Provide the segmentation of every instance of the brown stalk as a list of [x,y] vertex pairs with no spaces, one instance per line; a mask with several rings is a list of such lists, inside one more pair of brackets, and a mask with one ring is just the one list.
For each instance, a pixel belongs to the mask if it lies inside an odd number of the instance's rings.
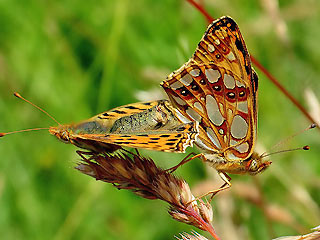
[[149,199],[159,199],[168,202],[170,207],[168,212],[174,219],[194,226],[208,232],[217,240],[219,239],[215,232],[211,223],[213,215],[211,205],[200,200],[196,201],[190,190],[189,185],[182,179],[175,176],[167,171],[157,167],[153,161],[140,155],[138,152],[135,154],[119,150],[117,153],[111,154],[104,153],[91,155],[88,157],[81,155],[82,159],[75,168],[81,172],[95,178],[97,180],[111,183],[119,189],[125,189],[130,190],[139,196]]
[[[285,88],[268,70],[256,59],[252,56],[250,56],[251,59],[255,66],[262,71],[265,76],[293,103],[302,113],[311,123],[315,123],[316,122],[313,118],[307,111],[293,96],[293,95],[288,92]],[[210,15],[204,8],[204,7],[199,4],[193,0],[187,0],[189,3],[199,10],[202,14],[207,20],[210,24],[215,19],[212,17]],[[320,130],[320,126],[317,126],[318,130]]]

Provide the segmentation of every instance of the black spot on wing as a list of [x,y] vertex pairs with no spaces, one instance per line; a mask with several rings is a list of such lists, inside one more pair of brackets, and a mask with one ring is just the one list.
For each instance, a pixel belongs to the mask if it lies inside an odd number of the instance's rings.
[[240,40],[240,39],[237,38],[235,42],[235,44],[238,50],[245,56],[246,55],[245,52],[246,52],[242,43]]
[[132,142],[118,141],[114,141],[115,144],[120,144],[118,145],[125,144],[129,144]]
[[137,134],[137,136],[148,137],[150,135],[146,134]]
[[166,141],[170,142],[174,142],[178,140],[176,139],[167,139]]
[[168,142],[164,144],[170,146],[172,146],[176,144],[173,142]]
[[144,103],[141,104],[148,106],[151,105],[151,102],[146,102]]
[[245,68],[248,76],[249,75],[250,77],[251,71],[251,66],[249,65],[245,65]]
[[258,89],[258,76],[256,72],[252,69],[252,82],[254,91],[255,93]]
[[160,138],[150,138],[150,140],[160,140]]
[[167,134],[166,134],[160,135],[161,138],[166,138],[171,136]]
[[119,114],[126,114],[128,112],[117,110],[113,110],[111,111]]
[[134,110],[135,109],[139,109],[140,111],[140,109],[136,107],[129,105],[131,106],[126,106],[125,108]]

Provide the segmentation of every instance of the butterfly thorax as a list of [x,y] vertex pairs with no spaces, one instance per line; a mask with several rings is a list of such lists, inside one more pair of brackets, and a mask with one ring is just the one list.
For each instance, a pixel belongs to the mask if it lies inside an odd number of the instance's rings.
[[205,153],[204,156],[203,160],[209,163],[211,167],[214,167],[217,171],[229,173],[234,174],[246,174],[255,175],[265,170],[272,163],[271,161],[267,161],[262,158],[260,154],[254,152],[248,159],[235,161],[227,161],[223,156],[219,154],[215,154]]

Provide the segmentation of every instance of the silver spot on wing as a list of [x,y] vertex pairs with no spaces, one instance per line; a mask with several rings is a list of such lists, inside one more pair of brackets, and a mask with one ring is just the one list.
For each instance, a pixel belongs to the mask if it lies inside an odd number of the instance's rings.
[[217,126],[221,126],[224,121],[224,119],[222,115],[219,110],[217,102],[213,96],[209,95],[207,95],[206,98],[206,108],[208,115],[209,118],[212,123]]
[[231,89],[235,88],[235,80],[231,75],[227,74],[226,74],[224,76],[224,86],[225,84],[226,88]]
[[180,80],[185,86],[189,86],[193,80],[193,78],[188,74],[187,74],[183,76]]
[[239,115],[235,115],[232,122],[231,127],[231,134],[234,138],[238,139],[242,139],[242,138],[246,137],[248,130],[248,125],[244,118],[243,118]]
[[200,122],[201,120],[201,116],[195,111],[191,108],[188,108],[186,111],[187,115],[189,116],[194,120]]
[[206,69],[205,72],[205,74],[207,78],[210,83],[214,83],[218,81],[221,76],[220,72],[218,70],[210,69]]
[[208,136],[212,142],[216,147],[217,149],[221,149],[221,146],[219,141],[216,135],[212,129],[211,128],[207,128],[207,131],[206,132]]

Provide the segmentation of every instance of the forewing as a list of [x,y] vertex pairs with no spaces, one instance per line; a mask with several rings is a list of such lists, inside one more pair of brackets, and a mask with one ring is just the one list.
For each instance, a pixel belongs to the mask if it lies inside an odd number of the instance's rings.
[[81,141],[81,139],[93,141],[97,143],[111,144],[123,147],[141,148],[145,149],[161,151],[168,152],[185,152],[186,147],[192,146],[194,141],[198,134],[198,123],[195,122],[191,122],[186,124],[182,124],[172,129],[163,131],[153,131],[141,133],[129,134],[91,134],[75,135],[73,138]]
[[242,37],[237,25],[230,17],[224,17],[211,24],[200,42],[196,51],[191,59],[179,69],[171,74],[162,84],[170,99],[174,106],[179,110],[178,117],[184,122],[192,120],[200,123],[199,134],[197,145],[205,150],[224,155],[227,160],[242,160],[247,158],[252,154],[255,141],[256,123],[256,104],[257,78],[251,66],[249,55]]
[[118,107],[115,108],[97,115],[88,120],[88,121],[93,120],[101,120],[101,119],[110,121],[119,119],[119,118],[137,113],[142,112],[151,108],[158,105],[161,100],[158,101],[142,102],[130,104]]

